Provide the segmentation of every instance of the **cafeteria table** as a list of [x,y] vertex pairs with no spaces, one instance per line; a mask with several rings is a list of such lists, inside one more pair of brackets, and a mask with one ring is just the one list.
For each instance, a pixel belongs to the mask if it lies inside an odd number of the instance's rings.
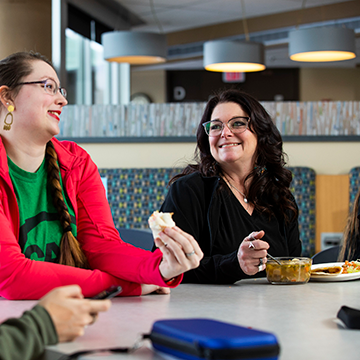
[[[112,307],[107,313],[101,313],[96,323],[86,328],[85,335],[72,342],[49,346],[43,359],[50,360],[60,359],[62,355],[86,349],[96,349],[116,347],[129,347],[134,344],[139,336],[150,332],[153,323],[157,320],[169,318],[209,318],[270,332],[276,335],[281,348],[279,359],[286,360],[359,358],[360,330],[347,330],[340,321],[335,318],[340,306],[345,305],[360,309],[360,280],[337,282],[311,282],[301,285],[272,285],[264,278],[241,281],[233,285],[207,285],[183,284],[172,290],[171,295],[148,295],[140,297],[119,297],[112,300]],[[141,348],[130,354],[115,354],[107,352],[83,355],[78,359],[87,360],[159,360],[165,357],[153,351],[147,339]],[[23,310],[33,307],[35,301],[11,301],[0,299],[0,322],[10,316],[20,316]]]

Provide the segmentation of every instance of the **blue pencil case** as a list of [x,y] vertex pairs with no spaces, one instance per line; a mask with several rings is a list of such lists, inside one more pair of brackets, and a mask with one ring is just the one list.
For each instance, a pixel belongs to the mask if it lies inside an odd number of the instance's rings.
[[167,320],[161,320],[154,323],[149,337],[152,343],[153,347],[157,350],[176,357],[189,360],[232,360],[259,359],[273,360],[278,359],[280,348],[276,336],[270,333],[219,321],[208,319],[171,319]]

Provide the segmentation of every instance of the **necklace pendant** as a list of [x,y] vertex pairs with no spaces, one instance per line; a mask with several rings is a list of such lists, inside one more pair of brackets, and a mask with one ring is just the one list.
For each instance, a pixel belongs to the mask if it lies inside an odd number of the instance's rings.
[[244,202],[247,203],[248,203],[248,200],[245,196],[244,198]]

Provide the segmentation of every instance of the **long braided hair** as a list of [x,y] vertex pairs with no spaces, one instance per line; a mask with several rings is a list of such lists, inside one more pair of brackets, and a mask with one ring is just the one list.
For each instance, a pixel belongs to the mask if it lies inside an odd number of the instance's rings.
[[88,268],[87,260],[77,240],[73,235],[71,231],[71,220],[70,215],[62,194],[62,190],[60,182],[60,170],[57,161],[57,155],[51,141],[49,141],[46,146],[46,152],[45,156],[48,176],[48,181],[53,198],[55,207],[57,209],[64,232],[61,239],[60,248],[60,258],[59,263],[65,265],[83,268]]

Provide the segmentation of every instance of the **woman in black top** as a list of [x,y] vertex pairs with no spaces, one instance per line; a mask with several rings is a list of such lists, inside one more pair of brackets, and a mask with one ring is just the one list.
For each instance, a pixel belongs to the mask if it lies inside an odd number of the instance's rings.
[[204,283],[232,283],[249,276],[260,276],[264,275],[267,252],[274,256],[300,256],[301,250],[298,227],[298,209],[289,188],[292,178],[291,172],[285,168],[284,155],[281,136],[268,114],[258,101],[246,94],[237,90],[227,90],[209,99],[197,131],[197,163],[188,165],[181,174],[176,176],[170,181],[171,187],[160,211],[174,213],[173,217],[177,225],[196,239],[205,254],[199,267],[186,273],[183,282]]

